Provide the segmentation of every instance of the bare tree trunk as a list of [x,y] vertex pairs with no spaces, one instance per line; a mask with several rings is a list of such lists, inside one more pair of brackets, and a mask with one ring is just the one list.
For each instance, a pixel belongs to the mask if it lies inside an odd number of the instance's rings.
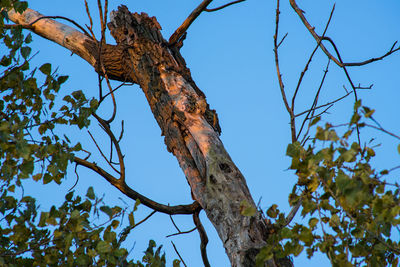
[[[256,206],[249,192],[245,179],[226,151],[219,137],[220,132],[217,115],[214,110],[209,109],[205,96],[192,80],[190,72],[176,45],[170,46],[160,33],[161,28],[154,17],[150,18],[145,14],[131,13],[123,6],[111,13],[111,21],[108,26],[117,43],[116,47],[104,44],[99,55],[98,42],[90,37],[70,27],[49,19],[42,19],[27,27],[34,32],[69,49],[87,61],[101,74],[100,62],[104,67],[109,78],[121,81],[129,81],[139,84],[145,94],[152,111],[163,133],[168,150],[175,155],[191,187],[193,198],[200,204],[215,227],[230,259],[232,266],[255,266],[255,258],[261,247],[265,246],[270,226],[258,211],[252,216],[242,216],[242,211],[249,208],[256,210]],[[12,21],[26,26],[43,15],[29,9],[21,15],[12,11],[8,14]],[[274,261],[269,261],[267,266],[275,266]]]

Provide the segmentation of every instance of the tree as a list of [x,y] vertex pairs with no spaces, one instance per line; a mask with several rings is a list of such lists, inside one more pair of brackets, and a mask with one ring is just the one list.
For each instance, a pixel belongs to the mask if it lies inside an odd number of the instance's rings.
[[[96,40],[92,25],[86,30],[73,21],[75,28],[53,21],[58,17],[46,17],[25,7],[23,2],[14,2],[15,11],[8,6],[8,17],[18,25],[7,25],[13,35],[3,37],[11,54],[3,57],[2,64],[7,67],[2,78],[5,90],[14,88],[5,101],[3,133],[3,171],[8,191],[13,192],[20,183],[19,179],[29,177],[39,180],[61,182],[69,162],[91,169],[123,193],[156,211],[168,214],[191,214],[202,239],[202,256],[207,265],[205,246],[207,238],[199,220],[199,213],[202,208],[218,232],[233,266],[276,265],[292,265],[287,256],[299,254],[305,246],[310,257],[317,248],[327,254],[333,264],[356,264],[360,260],[370,264],[395,263],[399,245],[391,239],[390,229],[398,224],[398,190],[393,192],[384,186],[399,187],[381,179],[386,172],[379,174],[368,165],[375,152],[360,141],[360,129],[371,126],[360,120],[362,116],[373,120],[373,110],[361,105],[356,93],[362,86],[355,86],[347,70],[349,66],[367,64],[383,58],[397,51],[396,44],[382,57],[359,63],[343,63],[339,53],[334,57],[324,45],[329,42],[335,47],[335,43],[323,33],[319,36],[293,0],[289,2],[317,42],[316,50],[320,47],[333,62],[345,71],[352,88],[346,96],[353,94],[355,98],[354,114],[341,138],[331,124],[316,128],[315,139],[309,142],[309,130],[324,114],[316,113],[324,106],[318,106],[319,90],[311,107],[305,114],[304,123],[297,125],[293,106],[304,75],[300,77],[292,103],[288,102],[280,71],[278,50],[284,38],[279,40],[279,0],[277,10],[274,49],[279,82],[284,102],[290,118],[292,142],[286,152],[292,159],[291,167],[299,178],[289,199],[293,209],[286,217],[273,205],[267,212],[268,219],[258,210],[250,194],[243,176],[231,159],[219,138],[220,128],[217,113],[209,107],[204,94],[195,84],[180,52],[188,27],[203,12],[220,10],[208,8],[211,1],[203,1],[167,41],[163,39],[158,22],[144,14],[132,14],[123,6],[112,13],[108,27],[118,45],[110,45],[105,42],[106,25],[108,21],[107,1],[104,8],[99,4],[101,27],[101,41]],[[111,85],[110,80],[140,84],[164,136],[167,149],[176,156],[191,188],[195,202],[190,205],[167,206],[157,203],[135,191],[126,184],[125,164],[118,138],[110,126],[116,115],[115,89]],[[85,243],[87,236],[99,236],[98,229],[89,226],[87,218],[92,208],[96,211],[98,201],[90,188],[85,203],[68,193],[66,203],[60,209],[41,214],[38,226],[61,225],[66,221],[73,223],[72,227],[52,234],[53,240],[49,241],[49,232],[33,228],[35,239],[30,242],[45,246],[24,248],[21,241],[10,239],[18,249],[9,255],[16,257],[28,251],[34,251],[34,261],[43,252],[49,263],[53,263],[62,250],[68,251],[72,239],[79,249],[70,255],[66,254],[65,262],[83,264],[91,260],[87,256],[95,258],[98,264],[117,264],[126,260],[127,251],[118,247],[134,225],[134,219],[118,241],[112,231],[120,223],[115,219],[121,212],[121,208],[104,206],[99,209],[109,215],[110,223],[102,235],[103,240]],[[54,98],[65,78],[54,73],[48,63],[38,69],[47,77],[42,87],[36,84],[35,71],[28,75],[22,73],[28,70],[30,49],[23,43],[30,43],[30,37],[23,38],[20,32],[22,27],[59,44],[86,60],[99,74],[99,99],[88,100],[80,90],[63,99],[68,103],[50,115],[51,119],[43,120],[43,115],[54,108]],[[98,122],[110,139],[118,163],[101,152],[109,167],[104,167],[77,153],[84,151],[79,144],[72,146],[67,137],[61,138],[51,130],[59,124],[76,125],[80,128],[88,127],[91,115]],[[113,111],[110,120],[98,116],[102,102],[108,97],[112,97]],[[292,227],[287,227],[301,205],[303,216],[310,216],[308,225],[297,224]],[[7,206],[9,226],[22,220],[14,212],[22,206],[15,201],[14,205]],[[33,200],[22,198],[20,203],[27,203],[27,217],[34,224],[35,217]],[[37,127],[41,141],[30,131]],[[61,236],[68,241],[59,245],[56,238]],[[108,88],[108,93],[103,92],[102,83],[103,78]],[[317,222],[321,224],[322,235],[315,229]],[[40,173],[34,162],[43,162]],[[305,74],[313,56],[314,52],[303,70]],[[349,146],[353,133],[358,140]],[[150,251],[153,258],[158,258],[159,252]],[[303,127],[306,131],[303,139],[299,138]],[[317,140],[329,142],[326,148]],[[75,228],[76,236],[66,233]],[[331,227],[332,231],[325,231],[323,225]],[[289,239],[283,247],[279,241]],[[24,59],[21,65],[16,55]],[[320,217],[311,217],[317,211]],[[92,253],[83,257],[83,251]],[[378,124],[377,129],[387,132]],[[45,101],[48,108],[41,109]],[[46,246],[51,242],[57,246]],[[5,203],[9,202],[4,194]]]

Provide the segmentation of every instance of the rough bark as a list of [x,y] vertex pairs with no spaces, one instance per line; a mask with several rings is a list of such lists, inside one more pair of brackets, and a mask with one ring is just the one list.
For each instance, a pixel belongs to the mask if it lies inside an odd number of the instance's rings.
[[[269,226],[258,211],[252,216],[242,216],[241,211],[245,208],[256,208],[243,176],[231,159],[219,138],[220,130],[216,113],[209,108],[205,96],[192,80],[190,72],[176,45],[170,46],[160,33],[161,28],[157,21],[146,14],[131,14],[126,7],[122,6],[111,14],[111,21],[108,26],[112,35],[117,42],[117,46],[105,45],[99,57],[98,41],[70,27],[48,19],[40,20],[31,26],[31,30],[36,33],[67,48],[87,61],[99,72],[99,60],[100,58],[109,77],[117,80],[134,82],[140,85],[165,138],[167,149],[175,155],[190,185],[193,197],[201,206],[216,229],[230,259],[232,266],[255,266],[255,258],[260,248],[266,245]],[[10,19],[17,23],[27,25],[41,16],[37,11],[28,10],[21,15],[14,12],[9,12]],[[270,261],[267,266],[275,266],[274,262]]]

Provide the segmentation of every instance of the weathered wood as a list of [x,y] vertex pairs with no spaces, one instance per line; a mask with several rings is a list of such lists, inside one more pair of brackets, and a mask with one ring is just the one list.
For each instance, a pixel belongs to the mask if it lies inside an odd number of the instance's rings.
[[[132,14],[124,5],[111,13],[111,21],[108,26],[112,35],[117,42],[116,46],[105,45],[102,56],[98,56],[98,42],[70,27],[45,19],[34,24],[32,31],[69,49],[90,63],[97,70],[98,62],[100,58],[110,78],[135,82],[140,85],[165,138],[167,149],[175,155],[190,185],[194,199],[199,202],[216,229],[230,259],[232,266],[254,266],[256,256],[260,248],[266,245],[269,226],[258,211],[252,216],[243,216],[240,211],[245,207],[256,208],[243,176],[231,159],[219,137],[220,130],[216,113],[210,109],[205,96],[194,82],[178,47],[169,45],[160,32],[161,28],[156,19],[145,14]],[[15,23],[28,24],[42,15],[34,11],[28,10],[22,15],[10,12],[10,17]],[[272,260],[267,266],[276,266]]]

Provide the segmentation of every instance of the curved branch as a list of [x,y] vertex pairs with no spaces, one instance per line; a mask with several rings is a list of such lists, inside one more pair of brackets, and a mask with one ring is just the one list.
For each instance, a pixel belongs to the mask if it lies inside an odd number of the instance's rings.
[[317,42],[319,46],[328,57],[329,58],[336,63],[339,67],[343,68],[347,66],[360,66],[368,64],[382,59],[400,50],[400,46],[396,48],[395,47],[397,43],[397,41],[393,44],[390,50],[382,56],[381,57],[373,58],[360,62],[354,62],[346,63],[332,55],[321,41],[322,40],[326,38],[321,38],[315,31],[315,27],[311,26],[311,25],[307,20],[304,14],[304,11],[299,8],[295,0],[289,0],[292,7],[295,11],[307,29],[311,34]]
[[120,180],[124,182],[125,182],[125,169],[124,158],[120,147],[118,141],[115,137],[108,124],[108,123],[97,115],[95,114],[92,115],[97,119],[97,120],[100,124],[104,130],[110,138],[117,152],[119,164],[120,166]]
[[234,1],[221,6],[216,8],[208,9],[207,8],[205,9],[203,10],[207,12],[212,12],[220,10],[229,6],[232,5],[242,2],[247,1],[245,0],[236,0],[238,1]]
[[187,17],[180,27],[173,33],[169,39],[169,45],[175,45],[179,40],[186,32],[187,30],[190,26],[196,19],[207,7],[212,1],[213,0],[204,0],[198,7],[193,10],[191,14]]
[[132,189],[123,181],[116,178],[97,165],[96,163],[92,163],[78,157],[74,157],[74,162],[79,165],[86,167],[94,171],[100,175],[104,178],[111,184],[118,189],[124,194],[130,198],[134,200],[139,199],[142,204],[156,211],[168,214],[192,214],[201,209],[201,208],[197,201],[189,205],[185,205],[169,206],[161,204],[150,199],[144,196]]
[[201,242],[200,247],[202,259],[205,267],[210,267],[210,266],[207,255],[206,248],[206,247],[208,243],[208,238],[205,230],[200,220],[199,215],[200,211],[201,210],[197,211],[193,214],[193,220],[199,233]]

